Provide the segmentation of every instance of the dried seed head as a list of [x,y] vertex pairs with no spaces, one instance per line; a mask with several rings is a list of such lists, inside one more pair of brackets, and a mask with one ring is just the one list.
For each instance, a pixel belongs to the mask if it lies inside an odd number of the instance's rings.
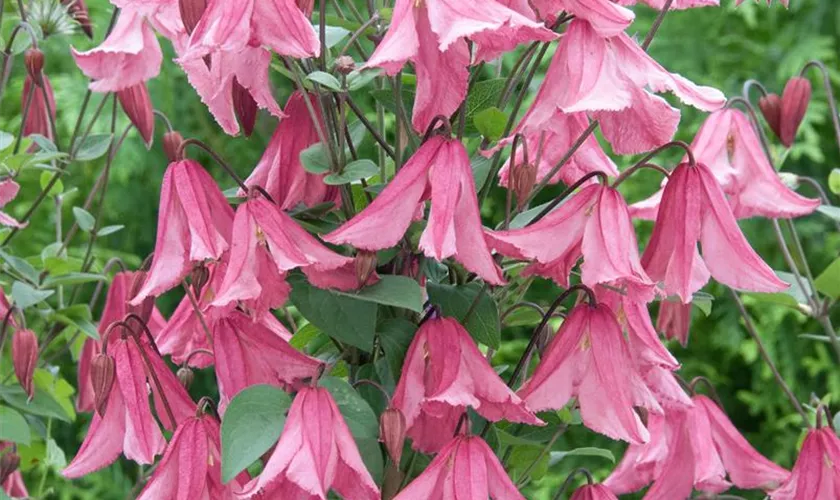
[[350,56],[344,55],[345,56],[338,57],[335,62],[335,67],[338,72],[346,75],[352,72],[356,67],[354,59]]
[[395,408],[388,408],[381,414],[380,421],[380,441],[383,442],[390,457],[394,464],[399,464],[402,454],[406,431],[406,423],[405,418],[401,411]]
[[33,331],[27,329],[17,330],[13,338],[12,351],[13,364],[14,372],[18,380],[30,399],[34,398],[34,382],[33,378],[38,358],[38,341],[37,337]]
[[113,358],[105,353],[99,353],[93,359],[91,363],[91,379],[94,392],[94,407],[96,411],[100,416],[104,416],[110,394],[115,378],[115,362]]

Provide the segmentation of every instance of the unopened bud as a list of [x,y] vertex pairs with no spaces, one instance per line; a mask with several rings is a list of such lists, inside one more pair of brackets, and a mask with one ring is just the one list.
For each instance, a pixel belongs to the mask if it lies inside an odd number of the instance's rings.
[[176,162],[184,159],[183,154],[181,150],[181,146],[184,141],[183,135],[176,131],[171,131],[164,134],[163,141],[163,147],[167,157],[170,162]]
[[207,0],[179,0],[178,3],[181,16],[184,26],[188,34],[192,33],[207,8]]
[[176,374],[179,381],[184,388],[189,389],[194,380],[194,372],[188,367],[184,366],[179,368]]
[[68,14],[79,24],[82,30],[88,38],[93,38],[93,32],[87,6],[84,0],[61,0],[62,5],[66,6]]
[[34,398],[34,372],[37,364],[38,354],[38,342],[37,337],[33,331],[26,329],[21,329],[16,332],[13,338],[12,351],[13,364],[14,372],[18,380],[30,399]]
[[4,484],[10,475],[18,469],[20,462],[20,458],[18,454],[12,451],[0,456],[0,484]]
[[509,187],[516,196],[517,206],[521,208],[530,195],[536,182],[537,174],[537,166],[530,163],[516,165],[510,173],[509,182]]
[[209,270],[205,265],[201,264],[194,267],[190,275],[190,281],[193,294],[196,298],[201,296],[201,293],[204,287],[208,283],[210,276]]
[[96,411],[100,416],[104,416],[110,394],[115,378],[115,362],[113,358],[105,353],[99,353],[93,359],[91,363],[90,375],[94,393],[94,407]]
[[24,62],[28,75],[37,86],[41,87],[43,83],[42,71],[44,66],[44,55],[42,51],[36,48],[32,48],[25,51]]
[[154,114],[151,99],[145,83],[142,82],[133,86],[124,89],[117,92],[117,96],[123,110],[140,134],[146,144],[148,149],[151,145],[154,133]]
[[355,62],[353,58],[349,56],[345,55],[344,56],[338,57],[335,62],[335,67],[338,72],[346,75],[352,72],[355,68]]
[[390,457],[394,464],[400,463],[406,431],[406,421],[404,416],[401,411],[395,408],[388,408],[380,415],[380,441],[384,443],[386,449]]
[[359,251],[355,258],[355,269],[357,281],[359,288],[364,287],[373,273],[375,272],[377,264],[377,256],[375,252],[365,251]]
[[235,114],[241,126],[246,137],[250,137],[253,131],[256,121],[258,106],[256,102],[248,90],[241,85],[234,76],[232,88],[232,95]]
[[781,109],[780,130],[779,139],[786,147],[790,147],[794,143],[797,131],[805,115],[811,96],[812,91],[810,82],[806,78],[800,77],[794,77],[788,81],[783,92],[781,100]]
[[[145,299],[137,306],[128,305],[128,312],[138,315],[144,323],[148,323],[154,308],[154,297],[149,296]],[[133,273],[133,277],[129,292],[128,297],[135,297],[143,286],[148,272],[140,270]]]
[[759,99],[759,108],[762,114],[770,128],[777,137],[781,137],[781,97],[776,94],[768,94]]

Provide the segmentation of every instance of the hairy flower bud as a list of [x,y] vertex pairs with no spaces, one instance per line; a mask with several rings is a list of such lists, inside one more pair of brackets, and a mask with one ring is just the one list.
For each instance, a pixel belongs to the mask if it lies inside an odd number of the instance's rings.
[[393,463],[399,465],[406,433],[406,421],[404,416],[400,410],[395,408],[388,408],[381,414],[380,421],[380,441],[384,443],[386,449]]
[[207,0],[179,0],[178,3],[181,16],[184,26],[188,34],[191,34],[197,25],[207,7]]
[[788,148],[794,143],[797,131],[805,115],[811,96],[812,91],[810,82],[806,79],[802,77],[794,77],[788,81],[783,92],[781,100],[780,125],[779,136],[780,141]]
[[352,72],[355,68],[355,62],[352,57],[346,55],[338,57],[335,62],[335,67],[338,72],[346,75]]
[[249,91],[240,84],[236,78],[233,78],[232,95],[235,114],[241,126],[246,137],[250,137],[253,131],[256,121],[258,106],[256,102]]
[[759,99],[759,108],[762,114],[772,131],[777,137],[781,136],[780,128],[781,122],[781,97],[777,94],[768,94]]
[[4,484],[10,475],[18,469],[20,462],[20,458],[18,454],[13,451],[9,451],[0,457],[0,484]]
[[176,374],[179,381],[184,388],[189,389],[194,380],[194,372],[190,368],[186,366],[181,366],[178,370]]
[[357,281],[360,288],[365,286],[372,274],[375,272],[377,264],[377,256],[375,252],[363,251],[359,251],[356,256],[355,261],[355,269]]
[[87,6],[84,0],[61,0],[62,5],[66,7],[68,13],[79,25],[82,30],[88,38],[93,39],[93,34],[92,25],[90,19]]
[[511,173],[510,182],[510,188],[516,196],[517,206],[521,208],[530,195],[536,182],[537,172],[537,166],[530,163],[516,165]]
[[91,363],[90,373],[94,394],[94,407],[96,411],[100,416],[104,416],[110,394],[115,378],[115,362],[113,358],[105,353],[99,353],[93,359]]
[[183,153],[180,149],[184,139],[180,133],[176,131],[171,131],[164,134],[163,141],[163,147],[167,157],[170,162],[175,162],[183,160]]
[[44,65],[44,55],[42,51],[36,48],[32,48],[25,51],[24,61],[27,72],[31,80],[40,88],[43,84],[42,72]]
[[123,110],[142,137],[148,148],[151,146],[154,133],[154,114],[151,99],[145,83],[142,82],[138,84],[124,89],[117,92],[117,96]]
[[38,341],[37,337],[33,331],[27,329],[17,330],[13,338],[12,351],[13,364],[14,372],[20,384],[28,395],[30,400],[34,395],[34,383],[33,379],[38,357]]

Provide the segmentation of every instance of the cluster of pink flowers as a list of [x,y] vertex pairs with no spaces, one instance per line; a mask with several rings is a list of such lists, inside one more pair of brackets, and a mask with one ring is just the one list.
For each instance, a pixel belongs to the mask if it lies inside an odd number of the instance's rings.
[[[268,82],[272,54],[293,58],[314,58],[323,50],[310,19],[312,0],[111,0],[121,11],[114,27],[101,46],[72,54],[94,92],[114,92],[147,144],[152,143],[154,118],[146,82],[158,74],[164,57],[156,33],[171,41],[181,68],[225,133],[250,135],[260,108],[281,120],[263,156],[245,184],[235,211],[203,165],[184,157],[181,137],[170,131],[165,138],[170,162],[162,181],[155,251],[148,270],[115,274],[99,326],[101,341],[86,340],[79,363],[79,411],[95,412],[83,444],[63,474],[75,479],[113,463],[121,455],[140,464],[160,463],[139,498],[325,498],[331,489],[347,499],[379,499],[380,493],[331,394],[316,384],[326,364],[290,346],[291,334],[272,313],[289,299],[288,274],[299,271],[316,287],[350,292],[378,281],[376,272],[358,275],[362,255],[398,245],[414,220],[427,219],[417,251],[436,261],[452,258],[491,287],[506,284],[502,257],[526,262],[523,274],[544,277],[567,289],[576,267],[589,300],[575,305],[543,351],[538,366],[517,391],[500,378],[458,319],[431,312],[414,335],[388,410],[382,437],[392,458],[401,452],[401,437],[408,437],[414,450],[437,456],[396,498],[522,498],[491,448],[463,422],[469,408],[487,421],[545,425],[535,412],[577,406],[587,428],[630,445],[622,461],[604,483],[585,485],[572,498],[607,499],[651,485],[646,499],[688,498],[693,490],[716,495],[730,488],[760,489],[779,499],[835,498],[840,490],[840,441],[828,427],[810,430],[792,473],[768,461],[742,437],[717,403],[682,387],[673,373],[681,366],[662,343],[657,330],[687,343],[692,298],[712,278],[739,291],[780,292],[787,287],[747,242],[736,221],[747,217],[790,218],[812,213],[820,202],[795,194],[777,177],[746,114],[727,106],[723,94],[665,70],[625,31],[634,18],[631,0],[397,0],[388,31],[364,66],[395,75],[410,63],[418,79],[411,123],[421,133],[457,111],[467,96],[471,67],[494,59],[524,43],[560,41],[533,103],[510,136],[482,154],[491,155],[518,140],[522,146],[498,180],[510,187],[527,150],[541,151],[534,181],[579,186],[562,204],[523,227],[492,230],[483,226],[468,150],[445,126],[433,131],[366,208],[326,235],[311,235],[287,211],[339,200],[339,191],[302,167],[299,153],[318,142],[323,125],[307,113],[317,97],[298,89],[281,109]],[[243,473],[227,484],[221,483],[220,423],[192,400],[162,356],[186,367],[215,367],[222,419],[233,396],[254,384],[270,384],[296,394],[281,436],[259,476]],[[654,196],[631,206],[607,179],[620,173],[594,136],[574,145],[596,121],[615,154],[637,154],[669,144],[681,114],[658,94],[666,92],[709,115],[685,157]],[[47,114],[56,112],[48,79],[28,78],[23,94],[32,107],[26,133],[49,134]],[[22,328],[14,334],[15,372],[30,395],[37,343]],[[784,97],[764,105],[789,145],[805,108]],[[154,306],[155,297],[180,286],[188,294],[167,321]],[[653,234],[640,254],[632,218],[655,220]],[[675,0],[672,9],[718,4],[716,0]],[[14,197],[17,185],[0,183],[0,204]],[[654,300],[662,302],[656,327],[647,309]],[[573,154],[559,171],[551,170],[574,146]],[[558,21],[568,25],[561,37],[552,29]],[[10,488],[22,488],[18,476],[9,476]],[[18,224],[0,213],[0,224]],[[660,9],[665,1],[645,0]],[[174,433],[167,444],[162,429]]]

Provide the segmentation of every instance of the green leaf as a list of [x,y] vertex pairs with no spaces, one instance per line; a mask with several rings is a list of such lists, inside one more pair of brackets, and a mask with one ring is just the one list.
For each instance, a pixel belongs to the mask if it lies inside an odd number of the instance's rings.
[[817,209],[817,211],[835,220],[836,221],[840,222],[840,207],[836,207],[827,205],[820,205]]
[[292,287],[290,298],[292,302],[306,319],[326,334],[341,341],[360,348],[368,352],[372,350],[376,324],[377,312],[377,307],[375,303],[344,295],[334,291],[320,289],[311,285],[301,275],[291,275],[288,280]]
[[[46,189],[49,184],[52,180],[55,174],[48,171],[45,171],[41,173],[39,180],[40,187],[42,190]],[[60,195],[64,190],[63,182],[59,179],[57,179],[50,189],[47,195],[53,197]]]
[[535,326],[539,324],[542,319],[542,315],[538,311],[528,307],[519,307],[506,315],[504,321],[504,325],[509,327],[528,326]]
[[301,151],[299,158],[304,169],[308,172],[314,174],[322,174],[330,171],[330,165],[328,153],[325,147],[321,143],[317,143]]
[[382,322],[377,329],[379,336],[379,342],[395,379],[399,379],[402,371],[403,362],[407,351],[417,329],[415,324],[405,319],[398,318],[394,319],[388,319]]
[[33,283],[37,283],[39,280],[39,274],[37,270],[24,259],[11,255],[0,249],[0,256],[6,263],[6,265],[22,277]]
[[95,340],[99,340],[99,336],[97,328],[92,322],[92,317],[91,312],[87,304],[78,304],[64,308],[55,312],[50,315],[50,319],[74,327],[89,337]]
[[347,83],[349,91],[354,91],[363,88],[380,75],[381,71],[378,69],[366,69],[361,71],[357,70],[352,71],[347,77]]
[[4,131],[0,131],[0,151],[4,150],[13,144],[15,140],[15,136]]
[[67,466],[67,462],[66,457],[63,451],[52,438],[48,438],[46,445],[46,451],[45,464],[53,468],[54,470],[59,471],[63,469]]
[[15,281],[12,286],[11,293],[14,304],[21,309],[24,309],[33,305],[37,304],[54,294],[54,290],[39,290],[28,284],[19,281]]
[[840,195],[840,168],[833,168],[828,177],[828,185],[831,192],[835,194]]
[[506,113],[494,106],[476,113],[473,118],[473,122],[478,132],[491,142],[494,142],[500,139],[504,133],[508,119],[508,117]]
[[776,293],[748,293],[747,295],[754,298],[759,301],[781,305],[800,310],[802,305],[806,305],[810,302],[807,297],[813,294],[809,283],[803,280],[803,284],[806,289],[804,294],[794,275],[791,273],[780,271],[774,271],[780,279],[784,281],[790,285],[788,289],[782,292]]
[[45,417],[56,418],[63,421],[70,422],[73,420],[66,413],[60,404],[51,396],[47,392],[36,390],[33,400],[28,402],[28,396],[20,385],[16,383],[13,385],[6,385],[0,386],[0,397],[10,405],[26,413]]
[[[389,88],[384,89],[376,89],[371,91],[370,95],[384,107],[389,112],[395,114],[397,113],[395,94],[393,90]],[[415,93],[412,89],[403,87],[401,90],[402,104],[402,108],[406,115],[407,116],[411,117],[412,114],[413,104],[415,100]]]
[[42,151],[51,152],[58,152],[58,148],[51,139],[39,134],[31,134],[28,136]]
[[67,286],[106,280],[106,276],[92,273],[83,273],[79,272],[53,276],[49,276],[43,281],[42,286],[44,288],[54,288],[60,286]]
[[325,26],[326,36],[326,40],[325,40],[327,48],[331,48],[338,44],[338,43],[350,33],[350,31],[342,27],[336,26]]
[[97,231],[97,236],[100,237],[106,236],[117,232],[124,229],[125,225],[110,225],[102,228]]
[[487,181],[492,165],[491,159],[479,155],[471,160],[471,167],[476,187],[476,192],[479,192],[483,187]]
[[324,177],[323,182],[329,185],[340,185],[347,184],[360,179],[367,179],[379,173],[379,167],[372,161],[368,159],[362,159],[348,163],[341,174],[330,174]]
[[834,299],[840,298],[840,258],[836,258],[815,280],[815,286],[818,291]]
[[102,156],[108,151],[112,138],[112,134],[96,134],[87,136],[77,147],[74,159],[80,161],[90,161],[98,158]]
[[694,292],[692,299],[692,304],[704,313],[705,316],[709,316],[711,314],[714,297],[710,294],[703,292]]
[[580,456],[599,457],[608,460],[613,464],[615,464],[615,458],[612,452],[608,450],[594,447],[584,447],[566,451],[554,451],[550,452],[550,465],[554,465],[567,457],[574,456]]
[[279,437],[285,424],[286,414],[292,402],[290,397],[281,389],[268,385],[255,385],[242,390],[232,399],[225,412],[221,427],[222,455],[221,461],[222,481],[228,483],[275,444]]
[[477,114],[484,110],[497,105],[504,89],[506,81],[505,77],[495,79],[480,81],[472,85],[466,100],[466,122],[465,133],[470,134],[474,134],[478,131],[474,124],[474,120]]
[[61,407],[65,413],[71,420],[75,420],[76,416],[75,409],[75,398],[72,397],[75,393],[75,388],[59,375],[53,373],[43,368],[37,368],[34,373],[33,379],[37,391],[43,391],[50,395]]
[[481,285],[474,283],[461,286],[454,286],[431,283],[427,283],[427,290],[430,302],[441,307],[444,316],[450,316],[462,321],[480,290],[481,296],[465,326],[475,340],[492,348],[499,349],[501,341],[501,330],[498,310],[496,304],[488,294],[481,290]]
[[92,214],[91,214],[84,209],[80,207],[73,207],[72,211],[75,219],[80,229],[81,229],[85,232],[91,232],[96,224],[96,221]]
[[335,91],[341,91],[341,85],[337,78],[330,74],[322,71],[316,71],[310,74],[305,78],[307,79]]
[[357,292],[337,292],[338,294],[364,301],[403,308],[422,313],[423,305],[422,288],[415,280],[404,276],[382,275],[376,284],[363,288]]
[[0,406],[0,441],[9,441],[20,444],[29,445],[31,439],[29,426],[22,415],[10,407]]

